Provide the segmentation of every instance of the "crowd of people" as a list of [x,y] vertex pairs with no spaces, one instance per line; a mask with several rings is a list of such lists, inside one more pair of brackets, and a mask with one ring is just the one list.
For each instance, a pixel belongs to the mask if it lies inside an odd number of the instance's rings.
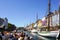
[[16,33],[16,32],[13,33],[5,31],[4,32],[0,32],[0,40],[32,40],[32,38],[31,38],[26,34],[23,32]]

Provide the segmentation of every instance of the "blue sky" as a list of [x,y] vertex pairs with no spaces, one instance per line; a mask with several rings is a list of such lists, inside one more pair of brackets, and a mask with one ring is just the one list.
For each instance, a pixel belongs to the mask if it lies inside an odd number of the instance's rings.
[[[0,17],[3,17],[1,18],[7,17],[8,18],[8,22],[9,22],[16,25],[18,27],[23,27],[25,25],[26,27],[26,25],[36,21],[36,13],[37,15],[37,12],[39,17],[37,18],[41,19],[47,14],[48,6],[47,2],[48,4],[48,0],[0,0]],[[60,0],[51,0],[51,11],[58,10],[58,7]]]

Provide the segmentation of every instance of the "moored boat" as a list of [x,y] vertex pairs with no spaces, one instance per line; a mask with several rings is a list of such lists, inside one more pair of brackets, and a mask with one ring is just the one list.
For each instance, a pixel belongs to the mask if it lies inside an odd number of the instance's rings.
[[59,34],[59,31],[52,31],[48,32],[46,31],[42,31],[44,32],[39,32],[37,33],[41,36],[48,37],[53,37],[57,38]]

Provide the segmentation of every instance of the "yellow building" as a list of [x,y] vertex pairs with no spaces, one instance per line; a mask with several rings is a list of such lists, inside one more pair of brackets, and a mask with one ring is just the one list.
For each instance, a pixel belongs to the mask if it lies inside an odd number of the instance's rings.
[[37,25],[37,28],[41,28],[42,26],[42,20],[40,19],[36,21]]
[[30,30],[34,29],[34,24],[36,23],[33,23],[29,25],[25,28],[28,30]]

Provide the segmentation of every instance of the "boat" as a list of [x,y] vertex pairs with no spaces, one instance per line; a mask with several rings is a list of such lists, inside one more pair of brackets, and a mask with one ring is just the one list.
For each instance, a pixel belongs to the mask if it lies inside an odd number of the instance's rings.
[[41,32],[38,32],[39,35],[45,37],[50,37],[57,38],[59,34],[59,31],[45,31]]
[[[37,33],[41,36],[48,37],[53,37],[57,38],[60,34],[60,30],[59,29],[52,31],[50,29],[51,25],[50,27],[51,20],[50,15],[51,17],[50,13],[51,15],[50,7],[51,9],[51,0],[48,0],[48,13],[50,14],[47,15],[48,21],[47,19],[48,23],[47,21],[48,25],[47,23],[48,27],[48,31],[44,31],[40,32]],[[59,10],[60,12],[60,8],[59,6]],[[55,26],[55,25],[54,24],[54,26]]]
[[36,35],[38,33],[37,30],[33,29],[32,31],[31,29],[31,34],[34,35]]
[[36,33],[38,31],[34,29],[30,31],[33,33]]

